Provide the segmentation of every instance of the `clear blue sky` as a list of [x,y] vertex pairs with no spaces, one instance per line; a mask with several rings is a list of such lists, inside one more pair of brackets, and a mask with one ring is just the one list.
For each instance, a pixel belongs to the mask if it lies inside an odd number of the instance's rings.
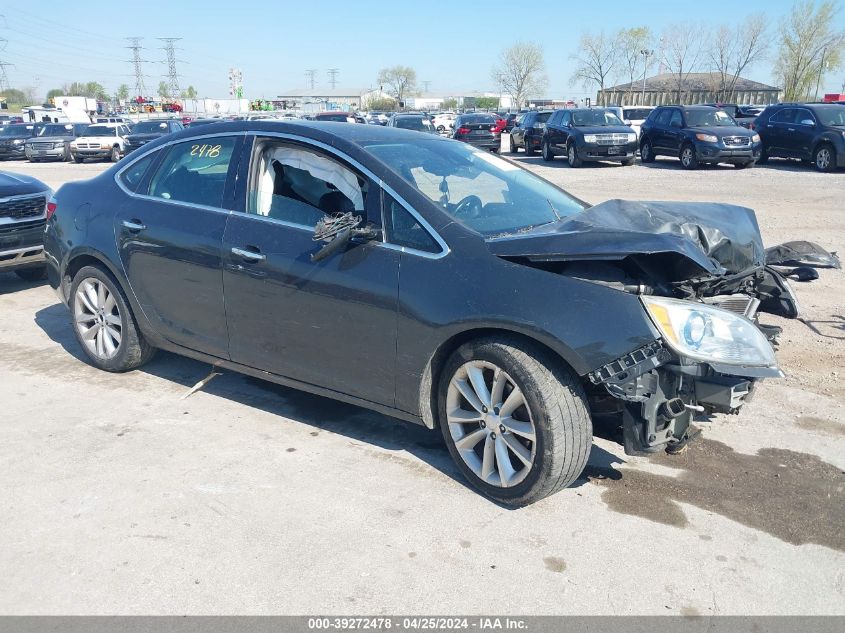
[[[773,35],[777,21],[792,7],[789,0],[700,1],[670,0],[547,2],[484,0],[409,2],[402,0],[315,0],[247,2],[178,0],[104,4],[87,8],[87,3],[46,0],[32,2],[4,0],[0,2],[0,37],[8,40],[0,60],[13,64],[5,69],[12,87],[35,86],[41,94],[68,81],[100,81],[111,93],[121,82],[135,88],[126,36],[143,36],[147,92],[154,93],[167,68],[157,37],[181,37],[178,68],[181,86],[194,85],[202,96],[224,98],[228,90],[228,67],[242,68],[246,97],[273,97],[292,88],[306,87],[305,69],[317,68],[317,87],[328,88],[328,68],[339,68],[338,87],[355,91],[375,85],[379,68],[399,64],[414,67],[419,81],[429,80],[432,93],[445,94],[496,89],[489,75],[501,50],[518,40],[532,39],[544,48],[548,79],[547,97],[581,97],[584,88],[568,83],[574,67],[570,58],[581,30],[615,31],[623,27],[647,25],[657,32],[669,22],[700,21],[702,29],[762,10],[771,17]],[[774,82],[770,58],[744,73],[746,77],[769,83]],[[838,92],[845,78],[845,68],[827,75],[822,91]],[[845,26],[845,7],[840,4],[837,27]]]

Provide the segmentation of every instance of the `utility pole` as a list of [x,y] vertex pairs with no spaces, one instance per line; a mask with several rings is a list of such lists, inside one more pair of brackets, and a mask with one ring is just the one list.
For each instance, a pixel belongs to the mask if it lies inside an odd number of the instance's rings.
[[647,49],[643,49],[639,52],[644,58],[644,65],[642,86],[642,90],[641,105],[645,105],[645,98],[646,76],[648,68],[648,57],[654,54],[654,50]]
[[[330,78],[329,81],[332,89],[334,90],[337,82],[336,78],[340,70],[336,68],[328,69],[328,74]],[[313,84],[312,87],[313,89]]]
[[165,51],[166,57],[165,63],[168,65],[168,73],[164,76],[167,78],[171,97],[178,98],[181,93],[179,86],[178,76],[176,66],[177,60],[175,50],[175,43],[183,38],[157,38],[166,45],[161,49]]
[[308,77],[308,81],[306,83],[307,87],[308,85],[312,91],[315,87],[315,78],[317,69],[308,69],[305,73],[306,77]]
[[822,51],[821,62],[820,62],[816,88],[815,92],[814,101],[818,101],[818,96],[821,78],[823,73],[825,61],[826,51],[826,47]]
[[146,63],[147,60],[141,59],[141,53],[142,47],[140,43],[143,38],[139,37],[128,37],[127,39],[131,45],[126,48],[132,51],[133,55],[132,61],[135,79],[135,97],[146,97],[146,89],[143,76],[142,63]]

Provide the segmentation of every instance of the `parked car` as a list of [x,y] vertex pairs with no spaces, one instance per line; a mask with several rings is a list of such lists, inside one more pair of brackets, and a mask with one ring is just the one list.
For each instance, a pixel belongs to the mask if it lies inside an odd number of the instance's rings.
[[456,116],[452,138],[497,153],[501,144],[501,133],[498,129],[496,117],[488,113],[469,113]]
[[80,163],[89,158],[102,159],[107,159],[113,162],[118,162],[125,151],[125,139],[130,133],[129,129],[122,123],[99,123],[90,125],[83,136],[79,137],[70,143],[70,150],[75,162]]
[[530,111],[519,116],[515,126],[511,129],[510,134],[509,147],[510,153],[516,153],[520,147],[524,149],[526,155],[532,155],[536,150],[540,149],[542,142],[542,137],[547,121],[554,111],[548,110],[543,111]]
[[358,122],[354,113],[350,112],[336,111],[317,112],[314,116],[314,120],[319,121],[341,122],[352,123]]
[[53,123],[46,125],[39,130],[38,135],[25,141],[25,155],[30,162],[38,162],[44,160],[52,160],[70,161],[72,157],[70,150],[70,143],[83,134],[90,124],[82,123],[70,123],[60,124]]
[[43,239],[47,206],[53,192],[46,184],[30,176],[0,171],[0,272],[14,272],[21,278],[28,281],[34,281],[46,278],[46,269],[44,264]]
[[545,161],[551,161],[559,154],[566,156],[570,167],[577,168],[585,162],[610,161],[629,166],[634,163],[637,144],[636,136],[630,127],[625,125],[613,112],[604,108],[578,108],[557,110],[549,118],[543,131],[541,145],[542,156]]
[[432,120],[437,132],[442,134],[451,133],[454,128],[454,122],[457,116],[452,113],[442,113],[434,116]]
[[26,141],[36,136],[41,129],[46,124],[40,123],[13,123],[5,126],[0,133],[0,160],[15,159],[26,159],[25,148]]
[[658,155],[678,157],[683,169],[694,169],[703,164],[729,163],[738,168],[751,168],[760,156],[760,137],[754,131],[741,127],[724,111],[709,106],[700,105],[696,106],[661,106],[656,108],[642,125],[640,137],[640,150],[642,163],[652,163]]
[[625,125],[631,127],[638,139],[642,123],[647,119],[654,107],[652,106],[625,106],[621,108],[621,116],[619,117]]
[[139,121],[126,137],[124,147],[125,153],[127,154],[142,147],[147,143],[167,135],[185,129],[181,121],[172,119],[164,120],[154,120]]
[[505,119],[506,123],[503,131],[510,132],[516,124],[520,114],[515,112],[502,112],[497,114]]
[[764,162],[771,157],[796,158],[805,161],[811,161],[817,170],[826,172],[845,167],[845,108],[835,103],[815,104],[780,104],[769,106],[758,118],[754,126],[762,141],[762,152],[759,162]]
[[417,114],[395,114],[388,120],[388,126],[398,128],[418,131],[430,134],[437,134],[437,131],[428,116]]
[[223,120],[219,118],[209,118],[207,119],[194,119],[184,126],[187,128],[193,128],[215,123],[219,123]]
[[147,363],[158,348],[440,429],[451,454],[471,484],[509,507],[530,503],[573,483],[586,465],[591,445],[591,411],[620,416],[627,451],[633,454],[686,445],[692,413],[736,412],[760,378],[781,375],[771,344],[756,320],[756,310],[789,315],[798,310],[784,280],[766,265],[754,212],[734,205],[610,201],[591,207],[529,171],[467,144],[399,129],[315,124],[246,121],[181,132],[154,142],[92,179],[66,183],[53,197],[44,238],[50,283],[70,309],[70,327],[90,364],[109,372],[127,371]]

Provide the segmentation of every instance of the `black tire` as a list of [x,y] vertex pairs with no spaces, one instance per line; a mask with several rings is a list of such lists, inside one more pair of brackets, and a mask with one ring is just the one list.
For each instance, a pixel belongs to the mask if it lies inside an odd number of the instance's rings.
[[524,135],[523,140],[524,151],[526,156],[532,156],[535,154],[535,150],[533,146],[526,135],[525,137]]
[[647,139],[641,143],[640,150],[640,154],[641,162],[646,163],[651,163],[655,161],[655,156],[650,141]]
[[[468,342],[455,351],[446,364],[439,381],[438,412],[442,432],[449,451],[459,468],[473,486],[483,494],[500,503],[512,507],[527,505],[567,487],[579,477],[586,465],[592,444],[592,424],[583,388],[577,377],[559,358],[540,347],[519,339],[504,336],[478,339]],[[470,469],[456,447],[446,416],[446,395],[452,379],[462,366],[469,361],[489,362],[505,371],[520,389],[531,412],[536,440],[534,461],[524,478],[512,487],[495,486],[484,481]]]
[[635,161],[634,157],[633,158],[627,159],[621,161],[621,165],[624,166],[630,166],[634,165]]
[[[541,154],[544,161],[548,162],[552,162],[554,159],[554,155],[552,152],[548,141],[544,140],[542,143]],[[526,143],[526,148],[529,147]],[[526,149],[526,154],[529,151]]]
[[[97,368],[111,372],[125,372],[141,367],[154,356],[156,349],[148,343],[140,332],[128,301],[122,289],[110,273],[98,266],[85,266],[78,271],[73,279],[70,292],[71,324],[75,337],[91,363]],[[74,317],[78,312],[78,303],[77,290],[82,282],[92,278],[104,284],[113,297],[120,316],[121,326],[121,341],[114,356],[107,359],[92,353],[89,347],[82,339]]]
[[768,163],[769,157],[764,148],[761,147],[759,154],[756,158],[755,161],[756,164],[763,164]]
[[836,152],[832,145],[828,143],[822,143],[813,151],[813,164],[817,171],[824,172],[833,172],[836,168]]
[[76,155],[73,157],[75,163],[80,164],[84,162],[84,158],[82,156]]
[[120,150],[118,146],[114,146],[111,151],[109,158],[110,162],[117,163],[120,159]]
[[682,145],[679,154],[682,169],[692,170],[697,169],[699,166],[695,148],[692,144],[688,143]]
[[69,149],[70,148],[66,146],[62,159],[63,162],[70,162],[73,158],[71,153]]
[[514,138],[512,134],[509,134],[509,153],[514,154],[516,154],[518,150]]
[[748,161],[740,163],[734,163],[734,167],[738,169],[746,169],[754,167],[755,161],[751,160],[753,161]]
[[15,270],[15,274],[24,281],[35,282],[45,280],[47,277],[47,266],[39,266],[37,267],[26,268]]
[[583,161],[578,157],[576,144],[574,142],[570,142],[567,146],[567,160],[569,167],[574,168],[578,168],[583,165]]

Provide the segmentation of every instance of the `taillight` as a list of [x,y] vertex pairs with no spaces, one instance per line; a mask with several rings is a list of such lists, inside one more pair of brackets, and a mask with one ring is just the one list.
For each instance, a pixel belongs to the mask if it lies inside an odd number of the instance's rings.
[[46,219],[49,220],[53,216],[57,209],[57,203],[52,199],[47,203],[46,210]]
[[460,127],[458,130],[458,134],[462,135],[466,135],[470,134],[470,129],[466,127]]

